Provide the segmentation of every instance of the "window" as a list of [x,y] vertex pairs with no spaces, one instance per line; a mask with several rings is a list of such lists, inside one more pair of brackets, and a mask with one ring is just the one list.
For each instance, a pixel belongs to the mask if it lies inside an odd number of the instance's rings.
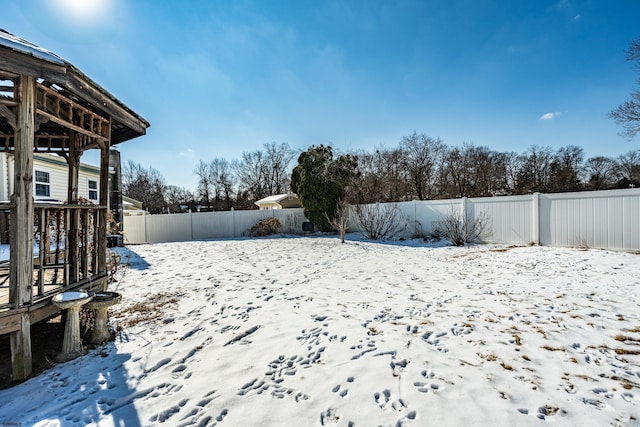
[[45,171],[35,170],[35,197],[51,197],[50,184],[50,173]]
[[88,180],[88,187],[89,191],[88,192],[89,200],[96,201],[98,200],[98,184],[96,180],[90,180],[92,179]]

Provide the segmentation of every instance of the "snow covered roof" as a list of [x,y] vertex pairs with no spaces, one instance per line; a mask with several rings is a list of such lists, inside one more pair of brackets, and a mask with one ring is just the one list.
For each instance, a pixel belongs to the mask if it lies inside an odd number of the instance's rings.
[[256,205],[263,209],[266,206],[281,205],[279,206],[285,208],[299,207],[300,203],[298,199],[298,195],[293,193],[288,193],[284,194],[278,194],[271,196],[266,197],[255,202]]
[[255,203],[259,205],[261,204],[274,203],[278,203],[286,199],[294,198],[297,199],[298,197],[296,194],[292,193],[284,193],[286,194],[281,194],[269,196],[259,200]]
[[55,54],[30,42],[12,34],[0,28],[0,45],[4,46],[17,51],[31,55],[35,57],[59,64],[67,64],[62,58]]

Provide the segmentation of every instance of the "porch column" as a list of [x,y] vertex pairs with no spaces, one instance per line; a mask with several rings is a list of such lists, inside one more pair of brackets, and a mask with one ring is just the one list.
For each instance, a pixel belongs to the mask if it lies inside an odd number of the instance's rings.
[[[33,279],[33,220],[34,216],[33,197],[33,147],[35,127],[35,77],[22,75],[19,84],[19,100],[17,128],[15,134],[15,148],[14,189],[11,199],[12,206],[11,211],[10,244],[10,301],[16,309],[31,302]],[[12,370],[13,380],[24,380],[32,374],[32,357],[30,333],[30,320],[28,310],[20,313],[20,329],[10,335]]]
[[[69,213],[69,224],[66,225],[67,229],[69,246],[67,249],[69,270],[68,284],[72,284],[78,281],[79,277],[80,258],[79,255],[79,217],[80,211],[77,209],[72,209]],[[68,178],[68,186],[67,203],[70,205],[77,204],[78,198],[79,165],[81,153],[79,149],[78,136],[76,132],[70,129],[69,134]]]
[[[99,205],[106,208],[98,211],[99,219],[98,223],[96,249],[97,249],[97,266],[98,274],[107,274],[106,256],[107,250],[107,229],[109,225],[107,224],[109,207],[109,177],[110,141],[106,141],[100,144],[100,171],[99,194]],[[106,290],[107,282],[105,281],[103,290]]]

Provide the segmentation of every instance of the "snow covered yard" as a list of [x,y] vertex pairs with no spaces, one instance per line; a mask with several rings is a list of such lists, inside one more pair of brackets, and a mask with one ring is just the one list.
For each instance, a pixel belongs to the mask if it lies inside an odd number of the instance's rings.
[[497,246],[445,247],[413,242],[394,244],[354,241],[341,245],[336,237],[288,237],[142,245],[123,250],[123,261],[130,264],[123,278],[111,288],[124,294],[123,302],[113,310],[112,322],[121,328],[115,341],[67,364],[59,365],[14,388],[0,391],[0,424],[49,426],[112,425],[230,426],[517,425],[638,425],[640,421],[640,255],[596,250]]

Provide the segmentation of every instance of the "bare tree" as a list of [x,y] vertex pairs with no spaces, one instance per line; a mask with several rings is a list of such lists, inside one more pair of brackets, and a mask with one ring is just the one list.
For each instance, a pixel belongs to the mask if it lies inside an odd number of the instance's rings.
[[241,161],[233,163],[233,168],[236,174],[240,191],[245,192],[247,196],[255,201],[270,195],[278,194],[286,192],[289,186],[290,166],[292,160],[295,154],[286,143],[277,144],[273,143],[264,145],[264,151],[260,150],[253,152],[243,152]]
[[295,152],[290,148],[288,144],[284,143],[277,144],[275,142],[264,145],[265,152],[264,161],[264,172],[265,190],[270,194],[279,194],[287,192],[290,185],[291,163],[295,156]]
[[193,209],[196,204],[193,194],[191,192],[184,188],[172,185],[166,186],[165,198],[169,212],[176,213],[182,212],[187,209]]
[[[640,88],[631,92],[630,98],[609,113],[609,117],[615,120],[617,124],[623,127],[622,135],[630,139],[636,136],[640,131]],[[640,37],[631,41],[625,56],[625,60],[636,62],[635,67],[640,72]],[[638,81],[640,85],[640,77]]]
[[551,177],[551,164],[553,159],[552,150],[548,147],[544,147],[532,146],[522,158],[522,165],[518,174],[518,191],[522,194],[537,192],[548,192],[550,187]]
[[165,181],[160,172],[150,166],[147,170],[139,164],[131,161],[129,161],[124,165],[122,175],[123,191],[123,195],[127,196],[140,201],[143,203],[143,208],[148,210],[151,213],[162,213],[166,206],[164,194],[166,186]]
[[504,152],[502,153],[495,153],[494,158],[495,165],[494,166],[496,185],[495,195],[511,195],[516,193],[518,177],[522,163],[522,157],[514,152]]
[[340,200],[337,205],[335,213],[333,218],[326,217],[332,227],[334,227],[340,234],[341,239],[341,243],[345,243],[345,236],[350,226],[350,215],[351,209],[350,205],[343,200]]
[[556,192],[578,191],[582,189],[582,183],[581,176],[584,171],[583,163],[584,153],[583,149],[576,146],[570,145],[565,147],[561,147],[557,152],[551,164],[551,175],[550,190]]
[[243,152],[241,160],[233,162],[233,168],[238,178],[238,183],[240,191],[246,192],[248,198],[256,201],[269,195],[266,190],[263,180],[264,170],[264,153],[260,150],[253,152]]
[[400,201],[405,199],[409,191],[410,187],[407,181],[402,156],[400,149],[387,149],[380,147],[372,153],[361,151],[357,152],[359,176],[354,184],[356,192],[349,201],[353,203],[362,204],[380,202]]
[[209,164],[202,160],[201,159],[196,166],[193,172],[198,178],[198,182],[197,193],[200,198],[202,204],[208,209],[210,205],[211,187],[212,184],[211,179],[210,168]]
[[[231,196],[233,192],[234,181],[234,177],[231,166],[227,160],[223,158],[214,158],[209,165],[209,175],[216,204],[216,210],[224,209],[229,210],[232,206]],[[223,201],[225,205],[224,207],[220,206]]]
[[438,161],[445,151],[445,146],[439,138],[433,138],[415,132],[409,136],[404,137],[400,143],[400,149],[402,156],[402,163],[407,174],[415,197],[421,200],[429,199],[434,197],[435,193],[436,176]]
[[589,178],[588,183],[589,188],[593,190],[603,190],[611,187],[616,180],[616,176],[617,162],[610,158],[602,156],[599,156],[588,159],[585,165],[585,170]]
[[498,154],[485,147],[477,147],[471,144],[463,145],[463,151],[464,165],[467,169],[470,188],[469,197],[483,197],[492,196],[499,193],[500,185],[499,173],[501,172],[498,161],[500,160]]
[[621,182],[619,183],[619,187],[640,187],[640,148],[629,152],[620,156],[617,161],[619,166],[619,170],[621,177]]

